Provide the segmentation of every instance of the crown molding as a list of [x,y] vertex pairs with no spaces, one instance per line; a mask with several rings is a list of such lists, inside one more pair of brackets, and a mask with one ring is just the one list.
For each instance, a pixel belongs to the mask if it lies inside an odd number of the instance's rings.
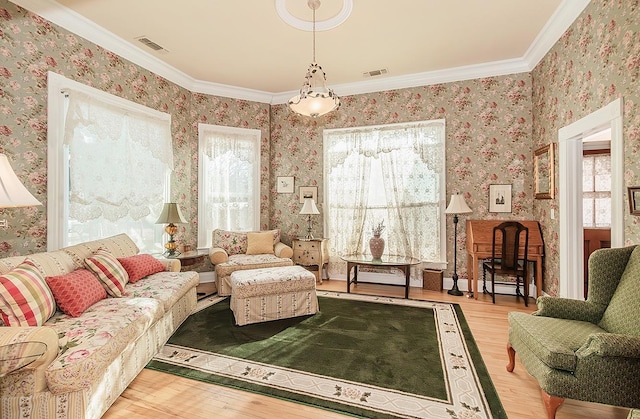
[[[389,77],[352,83],[329,86],[341,97],[346,96],[415,87],[495,76],[520,73],[531,71],[526,63],[522,58],[486,63],[412,74],[404,76]],[[291,91],[274,94],[272,104],[286,103],[290,98],[299,93],[298,91]]]
[[579,16],[592,0],[563,0],[552,16],[542,29],[526,52],[523,58],[529,67],[532,71],[557,42],[571,25]]
[[[92,22],[74,11],[52,0],[10,0],[15,4],[43,17],[51,22],[64,28],[184,88],[193,92],[270,104],[284,104],[299,91],[293,91],[276,93],[255,90],[234,86],[197,80],[190,76]],[[563,0],[550,19],[540,32],[522,58],[486,63],[401,76],[390,77],[331,86],[339,96],[345,96],[414,87],[486,77],[529,72],[535,67],[590,2],[590,0]]]

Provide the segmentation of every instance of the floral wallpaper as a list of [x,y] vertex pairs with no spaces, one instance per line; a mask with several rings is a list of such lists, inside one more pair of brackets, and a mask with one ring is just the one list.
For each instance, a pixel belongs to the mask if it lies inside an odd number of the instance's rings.
[[42,202],[44,206],[3,210],[0,218],[9,220],[9,229],[0,231],[0,257],[46,250],[47,158],[47,72],[52,71],[74,80],[172,115],[172,122],[175,168],[172,178],[172,199],[179,203],[190,223],[180,227],[176,240],[195,247],[197,240],[197,123],[203,123],[260,129],[263,133],[262,150],[262,189],[263,203],[261,224],[266,228],[268,223],[269,163],[269,105],[240,100],[195,94],[29,12],[5,0],[0,0],[0,134],[0,152],[7,154],[15,172],[29,190]]
[[[623,122],[625,203],[624,240],[627,245],[640,243],[640,218],[629,215],[626,187],[640,185],[640,50],[640,3],[636,0],[597,0],[591,2],[579,17],[533,71],[533,148],[556,142],[559,129],[580,119],[622,96],[624,104]],[[535,200],[533,209],[534,218],[541,221],[545,241],[545,291],[552,295],[558,295],[559,274],[558,195],[564,192],[556,188],[556,200]],[[555,220],[550,219],[550,209],[556,210]],[[556,153],[556,168],[558,159]]]
[[[501,218],[531,219],[533,214],[532,151],[531,137],[532,125],[531,101],[532,85],[530,74],[511,75],[345,97],[339,110],[316,119],[305,118],[293,114],[286,105],[274,106],[272,112],[272,176],[295,176],[295,191],[294,195],[274,194],[271,226],[281,228],[284,243],[292,236],[303,235],[306,228],[305,217],[297,215],[301,207],[298,200],[299,186],[319,186],[319,210],[323,214],[323,173],[322,130],[341,127],[351,127],[437,119],[446,119],[446,139],[447,197],[456,192],[463,193],[467,203],[474,212],[467,216],[461,216],[458,232],[458,275],[463,278],[467,277],[464,224],[466,218],[481,219]],[[490,184],[512,184],[512,213],[488,213],[488,192]],[[453,270],[453,239],[452,217],[447,217],[449,271],[444,274],[450,276]],[[330,263],[329,273],[344,276],[346,267],[339,263]],[[322,236],[322,217],[315,217],[313,234],[317,237]]]
[[[47,71],[51,71],[172,115],[175,167],[172,183],[173,199],[179,202],[191,223],[180,226],[177,241],[195,246],[197,234],[197,123],[203,123],[260,129],[262,134],[261,228],[281,228],[285,244],[306,230],[306,219],[299,214],[298,186],[318,186],[319,211],[323,212],[322,129],[436,119],[446,119],[447,165],[447,197],[456,192],[463,193],[474,214],[462,217],[458,232],[458,274],[467,277],[464,222],[468,218],[538,219],[542,224],[546,250],[544,290],[555,296],[558,290],[558,224],[548,216],[550,209],[557,209],[557,200],[533,200],[532,152],[542,145],[556,141],[558,129],[594,111],[620,96],[624,97],[625,186],[640,185],[640,123],[638,78],[640,63],[640,35],[637,0],[594,0],[532,72],[343,97],[340,110],[315,120],[293,115],[285,105],[270,105],[191,92],[5,0],[0,2],[0,150],[8,156],[17,174],[44,206],[2,210],[0,217],[8,220],[10,228],[0,231],[0,257],[46,250],[47,154],[46,130],[47,124]],[[487,212],[489,184],[512,184],[512,214],[495,214]],[[638,218],[627,215],[625,221],[625,242],[638,243],[640,238]],[[276,194],[275,183],[276,176],[295,176],[294,194]],[[453,270],[452,223],[449,216],[447,222],[449,269],[444,274],[449,277]],[[322,215],[314,218],[314,235],[322,236]]]

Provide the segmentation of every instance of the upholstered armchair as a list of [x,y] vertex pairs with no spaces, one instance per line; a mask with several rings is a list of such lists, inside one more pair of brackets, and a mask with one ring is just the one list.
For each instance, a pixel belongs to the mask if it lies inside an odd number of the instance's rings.
[[293,249],[280,241],[280,229],[256,232],[248,232],[230,231],[217,229],[212,232],[212,246],[209,251],[209,257],[211,262],[215,267],[217,289],[220,296],[231,296],[231,287],[230,278],[233,271],[286,266],[292,266]]
[[513,372],[516,352],[525,368],[539,383],[548,418],[554,418],[558,408],[566,398],[632,408],[640,408],[640,245],[624,248],[602,249],[593,253],[589,260],[589,278],[588,297],[586,301],[543,296],[537,299],[538,310],[532,314],[509,312],[508,372]]

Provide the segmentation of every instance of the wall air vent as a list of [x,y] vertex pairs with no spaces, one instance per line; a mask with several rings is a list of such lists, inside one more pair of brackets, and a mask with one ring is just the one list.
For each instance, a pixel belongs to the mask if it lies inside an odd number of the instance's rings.
[[367,78],[368,77],[374,77],[389,73],[387,72],[389,71],[385,68],[377,70],[369,71],[363,73],[363,77]]
[[170,52],[158,44],[154,42],[145,36],[141,36],[141,37],[136,38],[137,40],[145,45],[155,51],[164,52]]

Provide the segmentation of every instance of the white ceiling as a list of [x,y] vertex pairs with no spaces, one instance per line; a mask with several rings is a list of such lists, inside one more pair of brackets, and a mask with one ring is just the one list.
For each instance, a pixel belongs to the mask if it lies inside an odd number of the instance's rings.
[[[590,0],[353,0],[352,10],[345,22],[334,28],[316,33],[316,58],[327,74],[328,83],[339,96],[531,70],[585,7]],[[288,25],[276,12],[276,0],[81,0],[11,0],[16,3],[88,39],[193,91],[274,103],[283,103],[300,88],[312,56],[312,33]],[[302,20],[311,21],[311,12],[306,0],[280,0],[290,14]],[[335,17],[343,8],[343,0],[322,0],[316,16],[318,22]],[[143,35],[169,51],[156,53],[136,40]],[[387,68],[387,75],[365,78],[363,72]]]

